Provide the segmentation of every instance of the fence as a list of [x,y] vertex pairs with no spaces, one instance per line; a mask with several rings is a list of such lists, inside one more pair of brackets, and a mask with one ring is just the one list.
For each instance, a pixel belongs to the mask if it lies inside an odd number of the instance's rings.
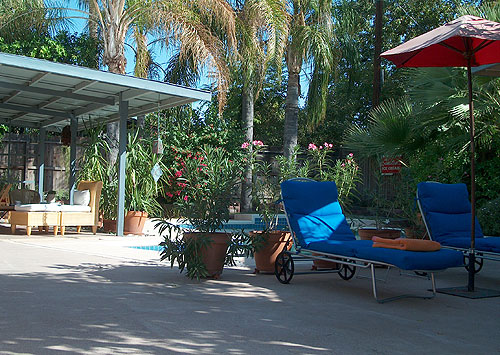
[[[39,152],[37,135],[20,134],[11,134],[7,133],[3,138],[0,148],[0,175],[4,181],[8,181],[19,187],[34,189],[38,181],[38,156]],[[45,142],[45,166],[44,191],[55,190],[67,190],[69,182],[69,148],[61,145],[59,137],[52,137],[48,136]]]
[[[19,187],[34,189],[38,181],[37,169],[38,143],[38,136],[25,134],[21,135],[15,134],[6,134],[3,138],[0,148],[0,176],[2,180],[11,182]],[[69,148],[62,145],[59,137],[52,137],[48,136],[45,143],[45,164],[44,191],[55,190],[67,190],[69,182]],[[363,206],[376,189],[380,188],[380,197],[390,201],[396,197],[400,176],[396,174],[391,176],[380,176],[380,167],[372,161],[365,159],[357,159],[361,172],[361,182],[357,185],[358,201],[354,204]],[[275,175],[278,171],[276,157],[282,154],[277,148],[260,152],[260,158],[273,164]],[[331,159],[344,159],[349,152],[341,149],[331,152]],[[303,160],[307,158],[306,154],[300,154],[297,159]],[[78,158],[80,149],[78,146],[77,153]]]

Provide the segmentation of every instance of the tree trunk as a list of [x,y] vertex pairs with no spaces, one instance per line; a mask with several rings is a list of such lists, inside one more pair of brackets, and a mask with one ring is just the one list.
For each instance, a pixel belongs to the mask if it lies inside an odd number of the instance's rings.
[[288,68],[289,73],[288,77],[287,92],[285,107],[284,136],[284,157],[289,158],[292,156],[294,149],[297,144],[298,136],[298,117],[299,107],[300,85],[300,76],[299,78],[300,68],[297,71],[297,65],[290,65],[289,63]]
[[[122,36],[121,29],[115,22],[111,22],[108,26],[108,31],[104,34],[107,38],[104,42],[104,51],[103,60],[104,64],[108,66],[108,71],[115,73],[122,74],[126,74],[126,59],[124,53],[124,37]],[[110,147],[109,160],[110,165],[115,165],[117,161],[118,155],[119,129],[119,122],[107,123],[107,131],[108,143]]]
[[[254,109],[254,96],[252,84],[244,84],[242,92],[242,127],[244,131],[246,141],[251,143],[253,140],[253,131]],[[242,184],[241,201],[241,212],[250,212],[252,209],[252,178],[253,174],[252,167],[249,163],[245,168]],[[253,149],[253,145],[251,144],[248,149]]]
[[379,105],[380,101],[381,83],[381,58],[380,56],[382,48],[382,31],[383,9],[383,4],[382,0],[376,0],[375,27],[374,59],[373,69],[374,73],[373,80],[373,91],[372,106],[373,108]]

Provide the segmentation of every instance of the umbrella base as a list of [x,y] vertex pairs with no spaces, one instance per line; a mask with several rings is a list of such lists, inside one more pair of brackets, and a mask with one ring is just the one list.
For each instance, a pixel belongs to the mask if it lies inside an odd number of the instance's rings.
[[468,291],[467,285],[462,287],[458,287],[442,288],[435,290],[440,293],[472,299],[477,299],[495,297],[500,297],[500,291],[494,290],[475,287],[473,291]]

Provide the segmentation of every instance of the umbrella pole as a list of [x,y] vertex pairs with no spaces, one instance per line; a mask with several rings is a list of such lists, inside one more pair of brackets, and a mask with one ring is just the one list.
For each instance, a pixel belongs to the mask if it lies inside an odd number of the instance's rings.
[[470,130],[470,142],[471,146],[470,148],[471,156],[470,160],[471,168],[471,242],[469,254],[468,281],[468,291],[473,293],[474,289],[475,263],[475,137],[475,123],[474,123],[472,82],[471,59],[469,56],[467,70],[468,82],[469,106]]

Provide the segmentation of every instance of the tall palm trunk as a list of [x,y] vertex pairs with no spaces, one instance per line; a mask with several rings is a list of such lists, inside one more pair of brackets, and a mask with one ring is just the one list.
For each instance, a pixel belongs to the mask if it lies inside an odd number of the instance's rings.
[[[108,71],[120,74],[125,74],[126,70],[126,60],[124,52],[124,45],[127,26],[123,26],[121,19],[124,4],[120,7],[116,7],[121,11],[117,11],[114,7],[106,8],[105,19],[106,17],[106,31],[103,32],[104,40],[103,64],[108,66]],[[109,156],[109,162],[111,166],[115,165],[118,157],[119,123],[120,122],[114,122],[112,123],[108,123],[106,129],[110,147]],[[97,3],[94,2],[95,8],[97,8]]]
[[374,72],[373,83],[373,93],[372,106],[373,108],[379,105],[380,101],[381,85],[381,60],[380,55],[382,51],[382,43],[383,11],[383,4],[382,0],[376,0],[375,26],[375,32],[374,55],[374,61],[373,68]]
[[[255,100],[253,87],[250,83],[243,85],[242,94],[242,124],[245,136],[245,141],[249,142],[253,142],[253,132],[254,110],[254,100]],[[246,165],[242,183],[241,202],[241,212],[249,212],[252,208],[252,165]],[[250,144],[249,148],[252,149],[254,145]]]
[[302,66],[302,52],[292,45],[289,45],[287,53],[288,80],[287,89],[287,95],[285,105],[284,137],[284,155],[287,159],[291,157],[298,140],[298,117],[299,107],[300,85],[300,76],[299,76]]

